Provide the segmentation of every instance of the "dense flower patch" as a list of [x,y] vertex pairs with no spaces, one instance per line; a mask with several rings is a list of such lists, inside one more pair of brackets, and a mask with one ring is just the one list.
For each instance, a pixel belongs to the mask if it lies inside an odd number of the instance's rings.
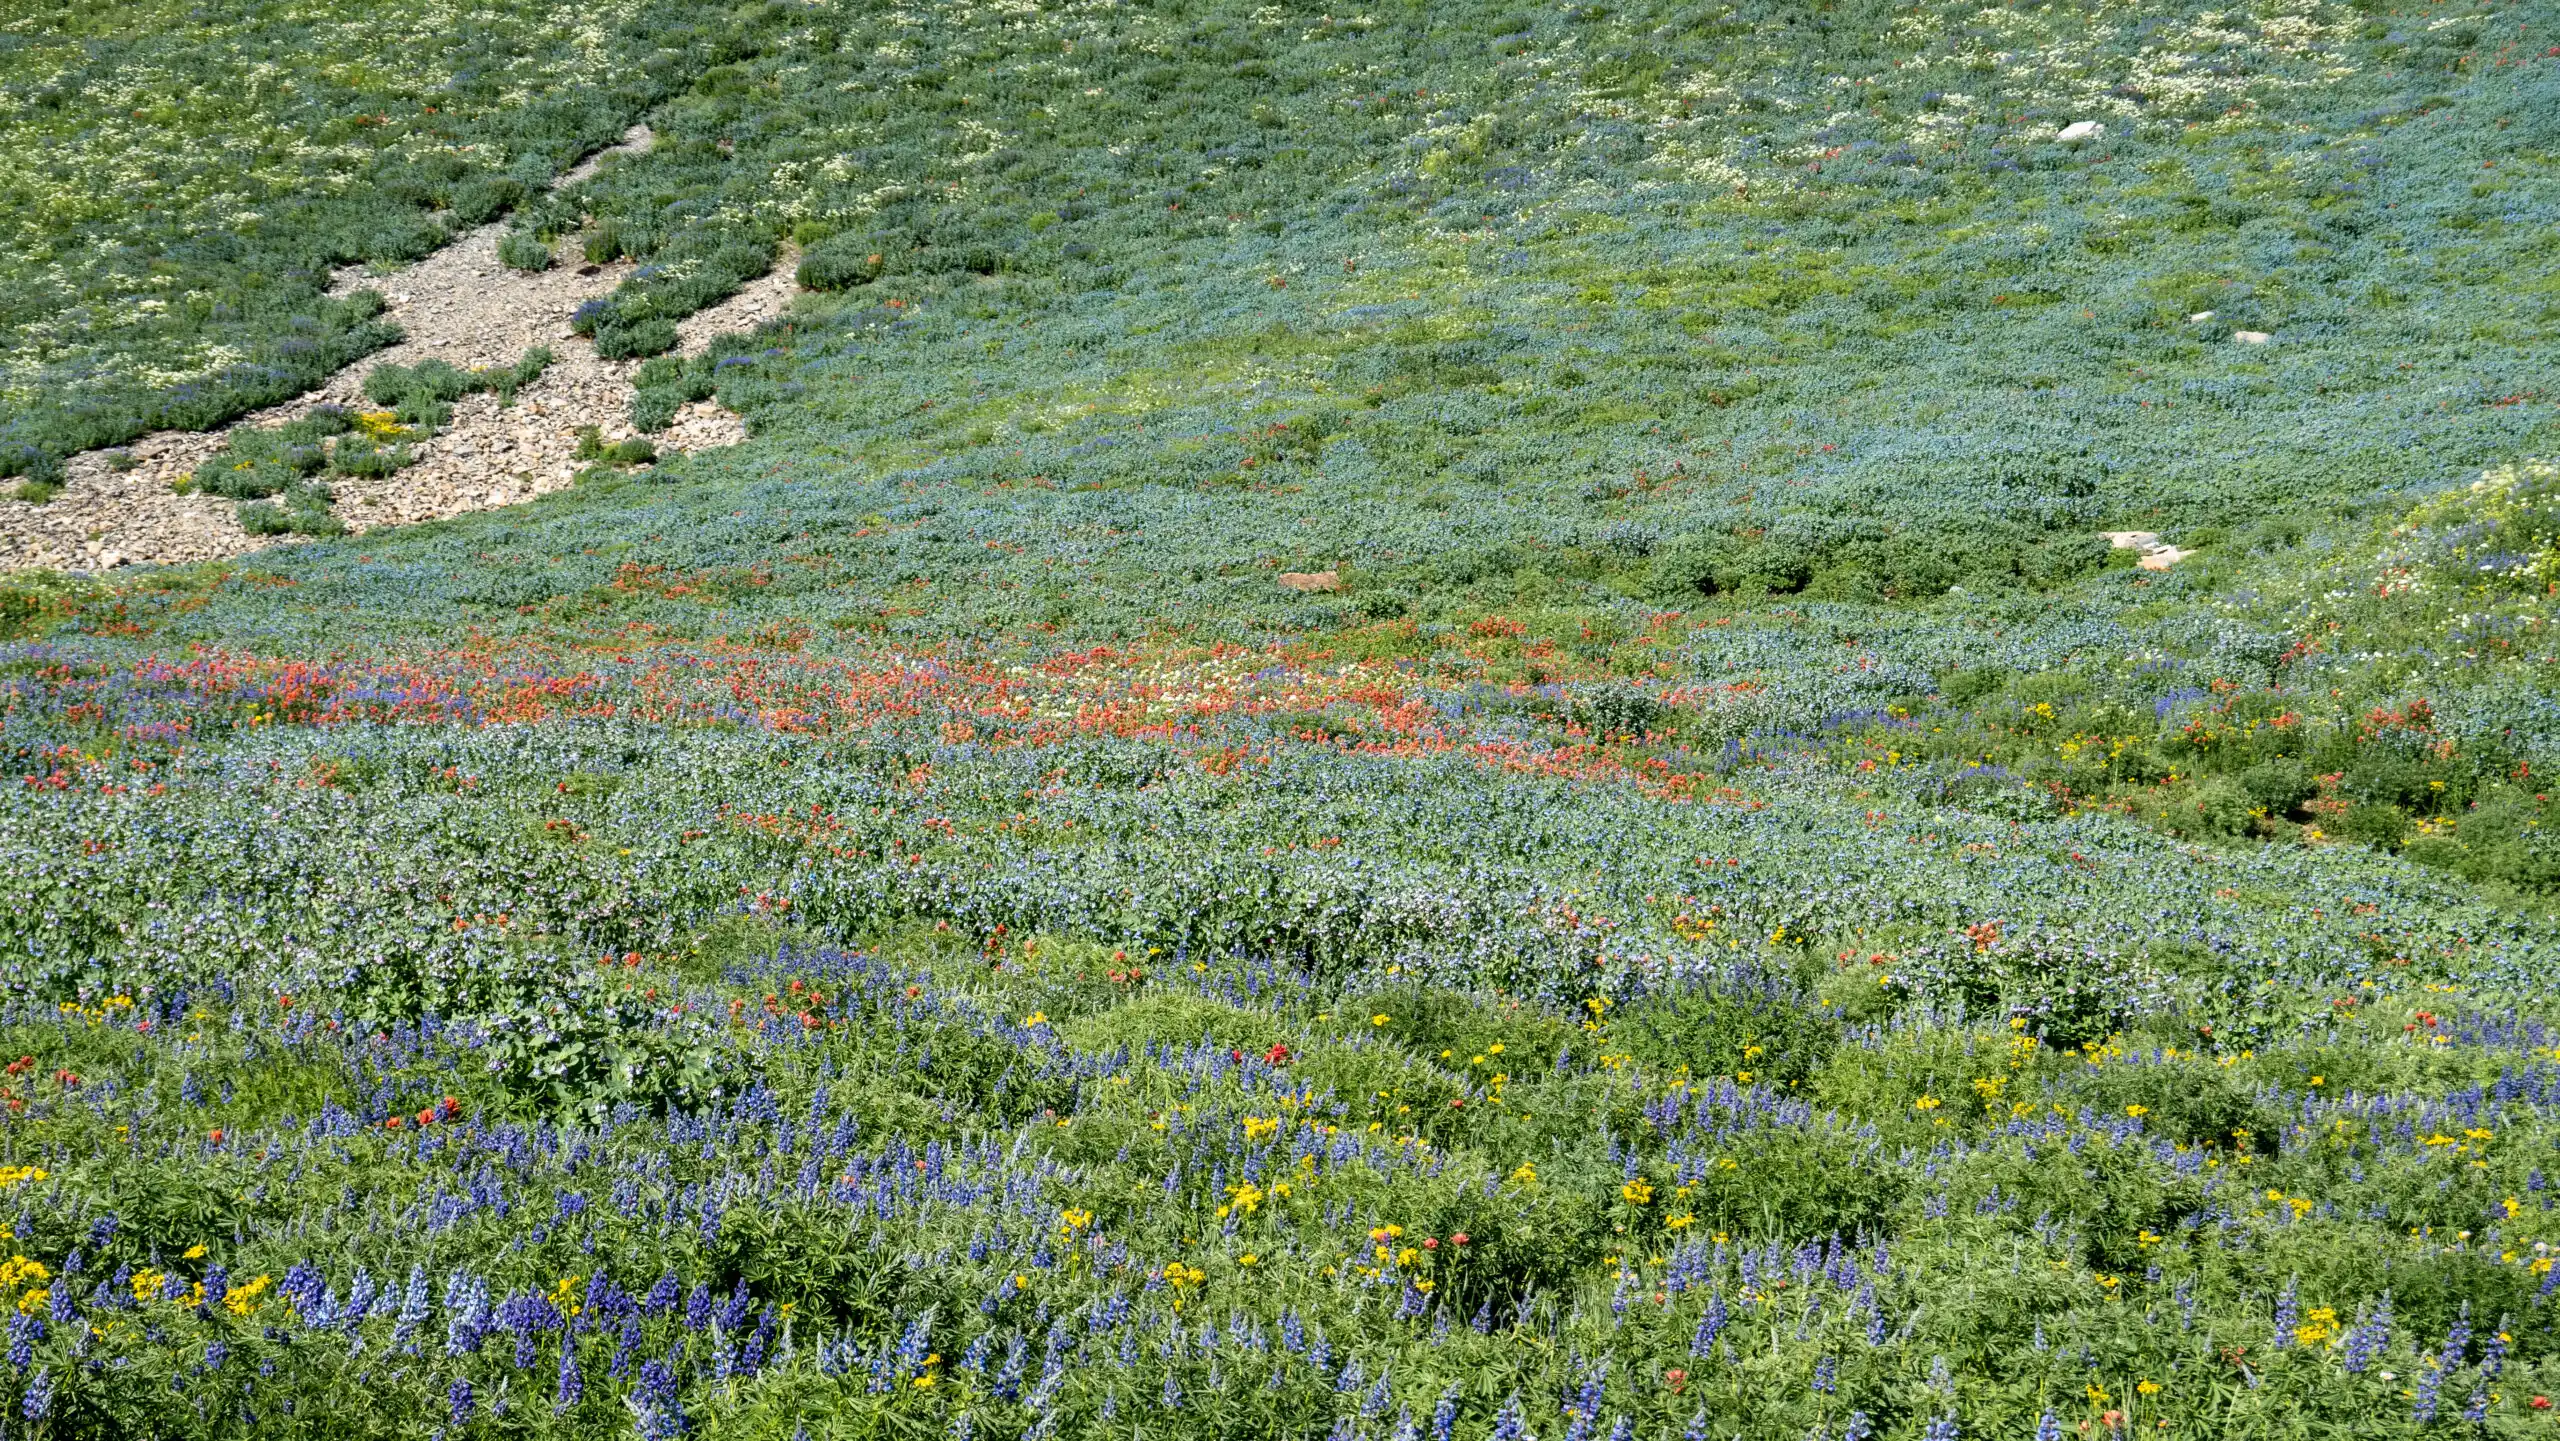
[[[456,1017],[350,992],[283,991],[294,963],[12,1005],[13,1328],[23,1411],[63,1429],[372,1430],[422,1424],[541,1434],[786,1432],[793,1424],[1069,1434],[1120,1421],[1174,1434],[1798,1434],[1807,1427],[1996,1434],[2091,1424],[2198,1435],[2336,1425],[2524,1424],[2552,1353],[2547,1111],[2560,1086],[2548,1029],[2438,987],[2397,999],[2350,986],[2324,1020],[2252,1048],[2190,1035],[2040,1043],[2025,1020],[1973,1029],[1921,1013],[1861,1024],[1749,967],[1567,1011],[1374,973],[1349,993],[1270,964],[920,923],[875,956],[782,944],[782,909],[758,897],[706,951],[560,952],[528,1011]],[[584,1041],[664,1083],[559,1108],[533,1100]],[[614,1026],[582,1033],[603,997],[628,998]]]
[[[47,1435],[1285,1437],[1388,1441],[2540,1434],[2560,1385],[2555,666],[2546,264],[2559,37],[2531,10],[1964,6],[1875,15],[1781,7],[851,7],[783,1],[732,8],[133,12],[118,35],[0,46],[0,132],[60,139],[0,261],[8,465],[237,405],[381,343],[368,301],[319,302],[326,263],[390,259],[513,209],[506,263],[640,261],[574,328],[638,368],[639,429],[707,397],[750,415],[757,439],[456,523],[331,538],[323,475],[382,468],[459,393],[531,372],[385,371],[367,410],[244,439],[195,480],[321,538],[234,569],[0,582],[0,1406]],[[108,155],[144,155],[124,112],[185,155],[215,134],[279,136],[230,191],[179,167],[136,189],[194,249],[59,202]],[[674,322],[772,263],[789,241],[811,294],[764,331],[671,357]],[[642,117],[658,143],[548,197],[555,167]],[[240,60],[238,107],[178,104],[186,49]],[[2194,553],[2152,573],[2098,533],[2138,527]],[[120,313],[144,269],[194,309]]]
[[[1795,1434],[2125,1426],[2199,1433],[2529,1417],[2551,1336],[2542,1136],[2556,1049],[2538,1010],[2556,939],[2358,848],[2194,849],[2101,815],[2025,822],[1761,761],[1665,786],[1640,765],[1683,753],[1675,738],[1576,736],[1575,677],[1538,691],[1327,647],[1068,651],[1001,664],[632,635],[574,645],[525,641],[392,663],[20,648],[9,660],[10,1023],[22,1404],[69,1428],[445,1427],[783,1434],[814,1417],[1015,1435],[1113,1425],[1307,1434]],[[1497,665],[1526,627],[1485,623],[1443,660]],[[641,570],[624,584],[673,594],[703,580]],[[1661,717],[1699,703],[1699,686],[1662,686]]]

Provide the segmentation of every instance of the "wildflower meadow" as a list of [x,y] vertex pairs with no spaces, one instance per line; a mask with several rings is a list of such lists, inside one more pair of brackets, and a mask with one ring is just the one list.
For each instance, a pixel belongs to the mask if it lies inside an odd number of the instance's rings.
[[[2124,1441],[2136,1438],[2560,1437],[2560,348],[2560,10],[2487,0],[1563,4],[632,2],[39,4],[0,10],[0,465],[47,500],[67,456],[254,411],[393,342],[376,285],[463,229],[504,219],[507,265],[635,264],[556,341],[636,363],[632,431],[558,494],[430,524],[349,534],[320,476],[392,477],[464,393],[538,384],[549,348],[501,371],[382,367],[369,410],[240,433],[186,485],[253,506],[280,545],[229,563],[0,577],[0,1437]],[[784,264],[801,286],[787,316],[686,353],[676,323]],[[646,438],[704,400],[746,416],[745,444],[660,456]],[[639,123],[654,143],[552,183]]]

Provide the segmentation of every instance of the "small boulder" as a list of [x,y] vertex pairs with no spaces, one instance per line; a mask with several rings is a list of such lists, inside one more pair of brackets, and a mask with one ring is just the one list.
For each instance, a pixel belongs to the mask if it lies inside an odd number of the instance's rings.
[[2102,123],[2090,120],[2079,120],[2065,126],[2058,133],[2056,138],[2059,143],[2070,145],[2080,145],[2104,135],[2105,127]]
[[2146,571],[2165,571],[2195,552],[2163,543],[2156,533],[2147,531],[2106,531],[2098,533],[2115,548],[2138,551],[2136,565]]
[[1283,572],[1278,577],[1278,582],[1284,588],[1304,593],[1333,592],[1343,588],[1338,570],[1329,569],[1317,572]]
[[2248,330],[2233,331],[2232,340],[2237,343],[2251,345],[2263,345],[2271,341],[2271,335],[2267,332]]

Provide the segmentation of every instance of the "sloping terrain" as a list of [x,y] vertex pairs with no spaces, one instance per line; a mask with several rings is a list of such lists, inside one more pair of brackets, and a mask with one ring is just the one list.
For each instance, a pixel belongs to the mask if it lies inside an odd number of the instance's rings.
[[[598,125],[649,124],[655,143],[565,187],[511,192],[489,254],[537,279],[594,264],[570,330],[631,389],[570,485],[497,509],[169,569],[18,573],[0,584],[1,962],[14,1406],[60,1434],[1782,1438],[2542,1434],[2560,1385],[2555,1206],[2560,718],[2551,232],[2560,17],[2541,5],[2107,7],[965,5],[634,10],[610,43],[666,59]],[[329,455],[494,414],[510,340],[442,400],[397,351],[383,420],[326,434]],[[677,435],[714,404],[749,437],[641,468],[603,440]],[[787,273],[799,292],[749,334],[702,329]],[[487,40],[524,65],[559,49],[531,9]],[[354,521],[349,501],[279,478],[279,513]],[[336,314],[314,283],[274,332]]]

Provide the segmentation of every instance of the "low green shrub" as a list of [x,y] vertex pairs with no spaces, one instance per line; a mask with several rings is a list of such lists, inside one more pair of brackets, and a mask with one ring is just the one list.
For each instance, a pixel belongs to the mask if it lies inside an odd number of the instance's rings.
[[715,388],[715,368],[722,353],[716,346],[712,353],[690,358],[661,356],[645,362],[634,374],[635,393],[630,412],[634,429],[647,433],[664,429],[683,405],[712,398]]
[[829,241],[804,252],[795,274],[796,283],[803,289],[814,291],[839,291],[870,284],[884,273],[884,257],[877,249],[867,249],[850,238],[841,242]]
[[1825,1065],[1839,1040],[1839,1021],[1796,988],[1776,978],[1687,980],[1633,1003],[1611,1019],[1608,1042],[1651,1070],[1704,1077],[1731,1076],[1758,1083],[1790,1086],[1802,1083]]
[[618,223],[607,220],[597,224],[582,237],[581,250],[584,260],[591,265],[610,264],[626,255],[624,232]]
[[546,271],[555,263],[553,248],[534,234],[519,230],[510,232],[499,241],[496,253],[501,263],[515,270],[531,273]]
[[659,355],[675,348],[679,338],[675,322],[660,318],[645,318],[625,323],[619,322],[598,324],[592,333],[596,352],[602,359],[617,360]]

